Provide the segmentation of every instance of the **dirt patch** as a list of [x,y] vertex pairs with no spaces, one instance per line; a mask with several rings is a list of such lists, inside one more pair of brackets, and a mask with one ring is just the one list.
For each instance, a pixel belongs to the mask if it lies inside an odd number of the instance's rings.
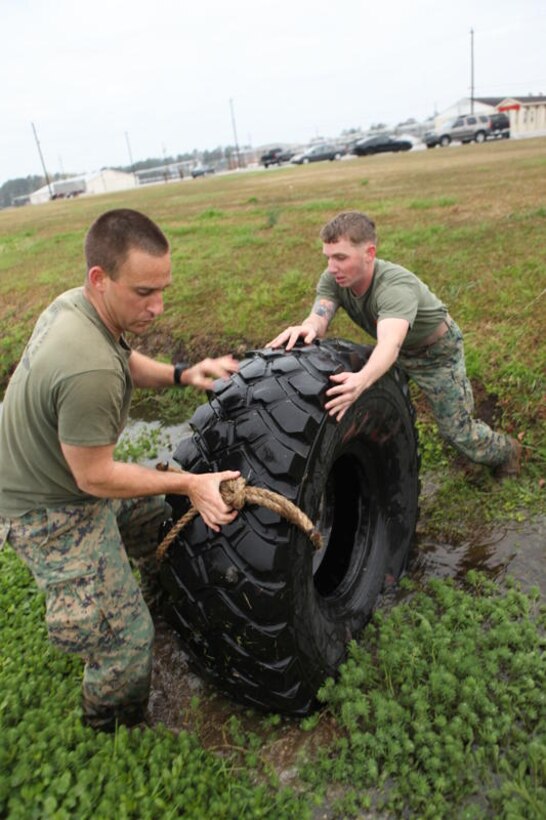
[[322,713],[316,727],[311,731],[303,731],[299,720],[286,717],[276,717],[275,726],[267,727],[264,723],[265,716],[230,700],[192,671],[188,656],[184,651],[180,638],[161,616],[154,613],[156,636],[154,646],[154,665],[149,714],[153,724],[162,723],[173,731],[183,730],[197,735],[204,748],[219,754],[244,753],[249,749],[239,748],[230,733],[229,720],[235,717],[243,732],[259,734],[261,739],[260,758],[261,765],[274,770],[285,785],[297,778],[296,763],[301,754],[312,752],[331,743],[338,733],[333,720],[326,712]]
[[230,353],[237,358],[242,358],[246,352],[252,349],[263,347],[263,340],[252,340],[245,337],[221,336],[206,333],[193,337],[188,341],[177,340],[169,330],[165,329],[143,336],[130,338],[129,341],[134,348],[140,352],[153,358],[168,355],[172,362],[184,360],[195,363],[209,357],[219,357]]

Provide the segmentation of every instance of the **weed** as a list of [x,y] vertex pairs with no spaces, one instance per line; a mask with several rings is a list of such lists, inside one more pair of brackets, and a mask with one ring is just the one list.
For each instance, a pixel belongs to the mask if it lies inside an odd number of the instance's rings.
[[442,197],[437,199],[426,199],[414,200],[410,202],[408,207],[417,210],[426,210],[437,207],[449,207],[455,205],[457,201],[454,197]]
[[328,784],[360,784],[359,795],[350,789],[342,802],[345,816],[358,816],[362,792],[375,795],[376,809],[400,816],[445,817],[464,816],[460,812],[486,809],[487,816],[539,817],[538,809],[546,800],[546,771],[543,766],[546,749],[545,669],[543,627],[546,611],[538,605],[538,593],[522,594],[515,586],[504,591],[478,573],[470,572],[464,588],[457,588],[452,581],[431,581],[423,591],[414,591],[411,598],[387,614],[377,611],[362,643],[351,642],[348,660],[341,668],[338,681],[327,680],[318,697],[334,715],[343,733],[330,749],[323,752],[304,769],[310,783],[321,788]]
[[265,228],[270,229],[274,227],[277,223],[280,217],[281,212],[279,208],[270,208],[266,213],[266,223]]
[[160,429],[146,425],[136,433],[125,431],[120,438],[115,449],[115,459],[119,461],[128,462],[137,462],[157,458],[159,448],[168,446],[169,442],[169,437],[164,434]]
[[[195,737],[184,732],[175,735],[161,726],[130,731],[121,726],[114,736],[95,733],[81,724],[80,695],[81,663],[79,659],[59,653],[47,642],[43,595],[37,591],[28,571],[9,548],[0,552],[0,611],[2,615],[2,662],[0,666],[0,729],[2,737],[0,748],[0,816],[5,817],[77,817],[85,820],[97,817],[144,818],[189,816],[228,818],[253,817],[305,818],[310,814],[301,798],[284,789],[254,782],[249,771],[236,769],[235,763],[203,751]],[[258,742],[254,739],[246,757],[258,752]]]
[[218,209],[214,208],[209,208],[199,214],[197,218],[201,220],[215,220],[224,217],[224,212]]

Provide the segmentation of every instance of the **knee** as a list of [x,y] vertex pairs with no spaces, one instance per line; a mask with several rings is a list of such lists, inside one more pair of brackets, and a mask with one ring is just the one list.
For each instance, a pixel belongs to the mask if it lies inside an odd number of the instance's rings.
[[456,423],[447,421],[445,420],[438,420],[438,430],[441,437],[449,444],[457,448],[464,447],[472,441],[472,425],[469,418],[467,421],[461,419],[457,419]]

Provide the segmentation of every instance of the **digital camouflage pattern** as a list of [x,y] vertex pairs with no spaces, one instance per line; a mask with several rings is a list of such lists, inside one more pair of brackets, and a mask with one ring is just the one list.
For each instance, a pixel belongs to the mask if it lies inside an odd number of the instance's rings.
[[154,630],[152,619],[130,565],[128,555],[137,559],[151,555],[156,548],[160,523],[168,516],[163,496],[144,499],[109,500],[52,510],[39,509],[8,521],[0,518],[3,534],[16,552],[28,565],[38,585],[46,593],[46,619],[50,641],[62,651],[78,654],[84,659],[83,696],[84,712],[90,715],[121,711],[147,702],[150,687]]
[[472,418],[474,403],[471,385],[466,374],[463,339],[460,329],[452,319],[448,319],[449,329],[435,344],[409,354],[401,351],[398,358],[398,365],[424,392],[430,405],[442,437],[472,461],[494,467],[504,463],[511,453],[511,440],[508,436],[492,431],[486,423]]

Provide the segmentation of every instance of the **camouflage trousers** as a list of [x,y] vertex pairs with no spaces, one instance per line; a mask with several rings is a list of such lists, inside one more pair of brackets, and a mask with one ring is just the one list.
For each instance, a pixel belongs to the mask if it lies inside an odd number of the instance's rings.
[[46,622],[51,642],[62,651],[76,654],[84,658],[83,695],[84,713],[92,715],[110,711],[115,713],[147,703],[150,687],[154,630],[152,619],[130,565],[128,556],[139,558],[151,555],[157,545],[160,522],[167,517],[164,497],[153,497],[144,499],[110,500],[57,509],[38,509],[8,521],[6,533],[12,548],[28,565],[38,585],[46,593]]
[[408,353],[402,350],[397,361],[400,367],[423,391],[428,401],[443,438],[472,461],[494,467],[506,461],[511,451],[510,437],[494,432],[487,424],[472,417],[474,402],[472,390],[466,371],[462,333],[456,323],[450,318],[448,331],[434,344],[426,348]]

